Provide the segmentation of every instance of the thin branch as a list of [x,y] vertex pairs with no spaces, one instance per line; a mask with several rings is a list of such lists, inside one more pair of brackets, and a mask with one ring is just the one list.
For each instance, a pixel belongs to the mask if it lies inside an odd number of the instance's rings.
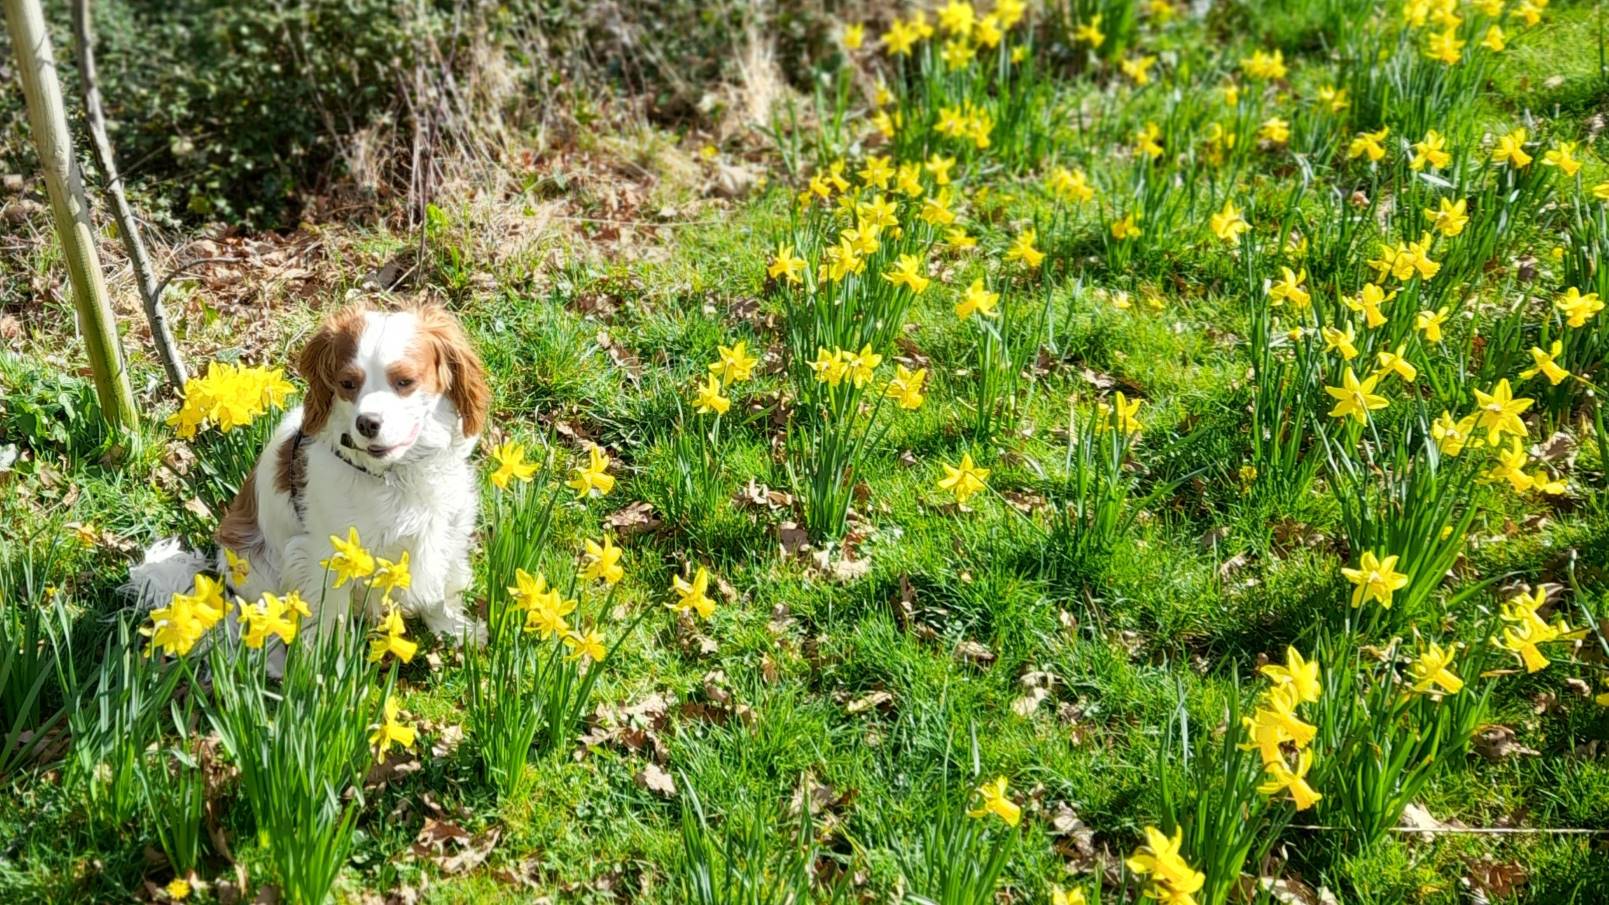
[[116,167],[113,149],[108,136],[96,71],[91,13],[88,0],[70,0],[83,104],[92,141],[93,157],[111,199],[120,237],[132,267],[154,344],[169,381],[175,392],[182,392],[187,376],[186,369],[169,327],[166,313],[161,303],[161,292],[167,281],[158,282],[140,232],[139,225],[127,200],[123,184]]

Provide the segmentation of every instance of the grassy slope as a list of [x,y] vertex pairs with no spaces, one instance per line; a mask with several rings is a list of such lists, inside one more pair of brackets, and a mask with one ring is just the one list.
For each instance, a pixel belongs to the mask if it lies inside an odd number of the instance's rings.
[[[1342,593],[1331,552],[1267,550],[1264,511],[1238,499],[1231,463],[1213,462],[1173,505],[1155,506],[1100,588],[1079,599],[1031,574],[1037,550],[1015,515],[989,500],[958,516],[931,489],[937,466],[970,448],[962,432],[964,383],[942,372],[962,346],[945,299],[926,299],[910,340],[941,365],[927,409],[902,421],[867,474],[870,574],[844,586],[777,557],[772,515],[726,510],[697,545],[677,532],[629,539],[624,603],[657,604],[684,556],[707,562],[734,588],[708,633],[720,644],[715,654],[690,654],[652,620],[612,662],[597,699],[626,705],[658,692],[677,702],[705,700],[707,684],[727,689],[749,716],[707,719],[674,708],[662,735],[674,770],[716,812],[788,800],[805,774],[852,798],[834,849],[849,853],[873,890],[893,883],[895,852],[953,796],[941,779],[975,756],[988,774],[1006,773],[1031,801],[1011,884],[1036,899],[1063,868],[1043,816],[1065,801],[1112,848],[1125,851],[1157,806],[1151,764],[1163,725],[1180,705],[1209,726],[1234,684],[1303,629],[1311,602]],[[504,429],[528,437],[556,419],[579,425],[619,452],[627,467],[616,494],[564,518],[559,547],[570,550],[625,501],[654,498],[665,479],[670,414],[689,379],[720,343],[743,337],[763,349],[775,340],[736,315],[736,301],[759,295],[765,245],[787,200],[772,191],[705,225],[680,229],[662,261],[572,264],[548,293],[495,287],[527,287],[532,260],[511,260],[493,271],[493,287],[466,290],[457,301],[492,365]],[[676,805],[638,786],[640,759],[612,747],[535,762],[530,798],[495,811],[466,746],[393,783],[368,810],[349,890],[427,886],[431,902],[501,901],[512,892],[500,869],[534,876],[536,889],[569,901],[614,901],[614,890],[661,889],[678,847]],[[1160,312],[1117,311],[1069,285],[1054,291],[1059,342],[1070,363],[1037,387],[1032,432],[996,468],[999,487],[1032,486],[1032,464],[1058,455],[1053,432],[1085,366],[1142,392],[1149,433],[1162,438],[1191,417],[1236,429],[1230,385],[1241,378],[1241,359],[1215,328],[1232,305],[1212,298],[1187,299]],[[1496,716],[1543,756],[1481,762],[1434,780],[1423,799],[1431,814],[1481,827],[1515,818],[1532,826],[1609,826],[1609,771],[1601,757],[1571,758],[1571,742],[1604,737],[1604,717],[1575,702],[1538,714],[1533,696],[1560,693],[1557,673],[1504,686]],[[1609,865],[1580,838],[1395,838],[1363,856],[1342,857],[1320,833],[1293,832],[1298,873],[1365,901],[1459,902],[1458,878],[1474,859],[1526,863],[1532,878],[1519,897],[1549,903],[1609,883]],[[88,827],[49,774],[0,800],[0,884],[10,899],[109,898],[137,886],[146,838]],[[118,467],[73,457],[60,484],[37,491],[46,506],[75,489],[70,518],[127,539],[206,528],[149,480],[166,440],[155,438]],[[1579,6],[1516,46],[1495,80],[1491,119],[1512,118],[1529,104],[1581,118],[1597,26]],[[1609,538],[1605,517],[1578,510],[1476,553],[1479,572],[1557,580],[1564,550],[1576,548],[1601,579]],[[486,867],[451,878],[406,855],[429,797],[472,832],[496,823],[504,834]],[[456,722],[462,674],[418,662],[404,671],[407,709],[439,727]],[[735,440],[729,490],[748,479],[783,486],[760,429]],[[100,601],[122,572],[118,555],[82,551],[79,599]],[[1010,709],[1031,669],[1059,677],[1052,695],[1027,719]],[[637,384],[596,343],[600,329],[644,364]],[[623,304],[605,323],[577,313],[577,299],[607,294]],[[407,241],[378,234],[358,243],[357,259],[380,259]],[[1320,532],[1333,531],[1335,512],[1320,502],[1298,515]],[[892,694],[892,706],[852,715],[847,704],[878,690]],[[961,641],[983,643],[996,658],[981,666],[954,654]],[[314,315],[292,308],[280,334],[286,344]],[[911,631],[897,605],[908,585],[917,621],[932,631]],[[64,349],[61,332],[42,329],[31,338],[40,350]],[[56,361],[21,383],[51,383],[65,365]],[[1219,566],[1244,551],[1250,564],[1226,580]],[[1539,90],[1536,75],[1557,67],[1564,83]],[[249,838],[245,814],[230,815],[232,838]],[[755,396],[782,386],[774,375],[752,385]],[[1197,542],[1212,529],[1224,529],[1212,548]]]

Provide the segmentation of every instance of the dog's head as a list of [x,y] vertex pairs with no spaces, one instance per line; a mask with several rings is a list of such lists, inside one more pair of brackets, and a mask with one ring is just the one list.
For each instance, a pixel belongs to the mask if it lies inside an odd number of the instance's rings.
[[440,305],[430,304],[395,312],[373,311],[360,304],[347,307],[327,318],[304,349],[297,367],[308,387],[304,402],[302,432],[330,441],[377,465],[392,465],[413,450],[442,448],[480,433],[487,415],[490,396],[481,362],[456,319]]

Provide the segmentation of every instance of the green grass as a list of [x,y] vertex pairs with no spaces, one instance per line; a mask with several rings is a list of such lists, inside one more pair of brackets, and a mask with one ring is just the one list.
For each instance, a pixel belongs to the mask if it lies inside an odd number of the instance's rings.
[[[999,274],[994,254],[959,263],[913,307],[903,350],[931,360],[927,406],[901,416],[857,471],[855,541],[866,572],[844,582],[779,551],[779,524],[804,521],[797,509],[759,510],[730,501],[748,481],[787,490],[769,417],[731,430],[723,454],[718,507],[707,522],[623,537],[627,577],[613,600],[626,611],[662,605],[684,563],[706,563],[725,583],[704,649],[650,615],[603,668],[593,701],[612,720],[655,694],[667,707],[629,735],[532,757],[521,796],[497,803],[469,743],[431,753],[463,721],[464,675],[456,651],[439,646],[399,672],[401,703],[422,730],[418,768],[370,791],[338,893],[344,901],[410,887],[432,902],[676,900],[683,868],[682,809],[691,785],[717,831],[729,820],[768,820],[776,841],[792,831],[798,790],[819,783],[815,875],[847,877],[867,900],[888,901],[925,827],[955,808],[982,779],[1006,775],[1025,814],[1003,874],[1012,901],[1045,901],[1050,884],[1084,882],[1089,866],[1051,822],[1062,808],[1077,813],[1106,857],[1127,855],[1162,808],[1157,772],[1169,722],[1183,712],[1199,734],[1221,731],[1227,703],[1290,644],[1309,645],[1314,624],[1345,609],[1347,550],[1334,488],[1322,477],[1304,498],[1275,500],[1241,486],[1250,382],[1243,347],[1251,296],[1235,261],[1192,220],[1150,238],[1152,252],[1119,269],[1102,254],[1101,225],[1086,209],[1067,226],[1048,286],[1052,327],[1015,431],[976,441],[970,429],[972,331],[951,313],[952,295],[974,275]],[[783,300],[764,282],[765,261],[789,222],[792,187],[777,185],[730,205],[701,199],[685,177],[673,134],[650,131],[588,137],[593,152],[621,154],[666,177],[647,204],[705,211],[653,239],[656,255],[613,259],[573,233],[551,268],[545,250],[491,262],[471,206],[447,203],[422,292],[452,300],[491,369],[498,430],[528,440],[555,432],[565,462],[583,437],[610,447],[621,483],[605,500],[563,507],[544,561],[559,565],[630,501],[663,502],[674,468],[675,416],[718,346],[740,339],[781,359]],[[1600,839],[1545,830],[1609,826],[1609,714],[1568,679],[1605,692],[1603,657],[1592,636],[1542,674],[1504,677],[1488,717],[1534,753],[1489,760],[1474,753],[1437,771],[1419,800],[1436,819],[1469,827],[1519,826],[1538,833],[1394,835],[1361,850],[1297,815],[1275,870],[1354,902],[1458,903],[1472,864],[1524,865],[1529,878],[1497,901],[1591,903],[1609,877]],[[93,527],[97,541],[75,545],[55,580],[77,619],[81,659],[98,650],[133,550],[171,532],[204,543],[210,520],[191,510],[181,446],[157,420],[173,403],[154,388],[141,395],[151,423],[138,438],[114,442],[97,427],[65,303],[56,301],[0,359],[0,444],[21,454],[0,476],[0,523],[61,534],[67,521]],[[1144,400],[1145,432],[1131,461],[1145,493],[1164,487],[1109,556],[1069,579],[1045,568],[1044,538],[1000,497],[984,493],[959,512],[935,486],[941,465],[973,453],[999,492],[1041,492],[1063,457],[1068,400],[1100,395],[1090,377]],[[1103,112],[1091,134],[1068,136],[1097,184],[1122,184],[1129,163],[1106,153],[1150,119],[1214,115],[1206,89],[1249,48],[1219,46],[1247,22],[1287,54],[1297,85],[1326,84],[1337,72],[1329,47],[1350,4],[1228,3],[1202,23],[1141,24],[1140,46],[1173,50],[1183,101],[1154,87],[1137,96],[1108,71],[1056,78],[1047,88]],[[13,776],[0,800],[0,894],[8,901],[124,901],[173,876],[144,853],[156,838],[142,819],[111,827],[90,822],[72,777],[47,762]],[[1577,418],[1576,495],[1559,504],[1482,489],[1472,542],[1443,596],[1482,578],[1499,579],[1456,612],[1459,620],[1499,606],[1509,583],[1573,582],[1571,624],[1609,617],[1609,514],[1589,428]],[[1447,112],[1458,132],[1477,136],[1530,110],[1557,136],[1585,137],[1601,83],[1597,11],[1585,4],[1557,4],[1539,29],[1514,36],[1474,107]],[[323,298],[287,303],[253,361],[283,362],[327,303],[413,239],[378,229],[346,235]],[[990,177],[1016,197],[977,224],[987,247],[1004,247],[1019,223],[1047,214],[1035,161],[1005,161]],[[410,851],[427,818],[501,836],[483,863],[458,874]],[[224,785],[216,820],[255,888],[271,879],[242,801]],[[1257,151],[1241,174],[1271,211],[1299,176],[1287,160]],[[1498,268],[1557,244],[1558,216],[1538,210],[1500,250]],[[189,349],[236,355],[229,313],[189,316],[179,333]],[[794,392],[784,368],[765,365],[735,394],[734,409]],[[1356,167],[1315,161],[1324,188],[1377,190]],[[657,749],[681,792],[667,798],[638,781]],[[0,272],[50,273],[56,258],[49,246]],[[1038,673],[1055,677],[1025,716],[1014,708]],[[200,875],[216,882],[236,873],[214,850]],[[1496,278],[1466,287],[1479,303],[1510,290]],[[160,372],[149,354],[135,349],[135,385]],[[517,208],[541,198],[538,186],[505,202]],[[575,210],[597,215],[598,198],[583,192]],[[1117,290],[1133,295],[1128,311],[1110,303]]]

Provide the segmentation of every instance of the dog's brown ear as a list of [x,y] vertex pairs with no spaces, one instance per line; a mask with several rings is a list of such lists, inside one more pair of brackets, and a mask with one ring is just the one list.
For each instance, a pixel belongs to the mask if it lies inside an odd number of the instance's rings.
[[360,303],[347,306],[326,318],[304,348],[296,368],[308,386],[303,401],[302,433],[311,435],[319,433],[325,425],[333,405],[336,382],[340,372],[355,356],[368,308]]
[[453,403],[460,416],[462,432],[465,437],[477,436],[482,432],[488,415],[491,395],[482,363],[456,317],[439,304],[430,303],[416,309],[420,333],[431,346],[437,369],[437,384]]

